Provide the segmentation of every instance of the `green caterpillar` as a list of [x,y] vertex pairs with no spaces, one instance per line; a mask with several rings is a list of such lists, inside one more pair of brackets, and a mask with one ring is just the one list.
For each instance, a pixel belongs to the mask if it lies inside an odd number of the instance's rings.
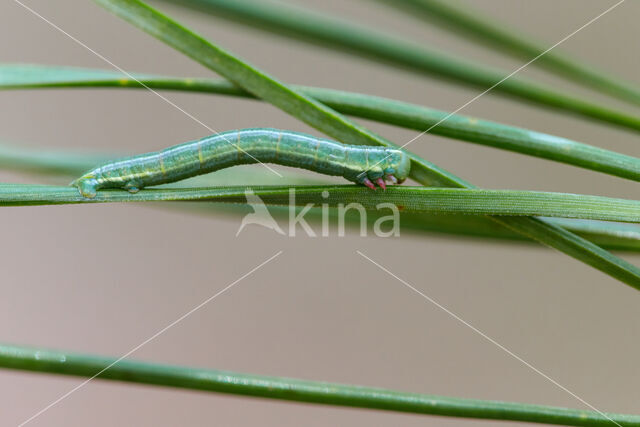
[[410,158],[400,150],[383,147],[346,145],[300,133],[275,129],[261,128],[229,131],[167,148],[161,151],[143,154],[108,163],[93,169],[71,183],[86,198],[95,198],[97,189],[112,188],[122,188],[134,193],[147,186],[169,183],[236,165],[263,162],[302,168],[329,175],[342,176],[348,180],[375,189],[375,183],[384,189],[386,180],[394,183],[401,183],[408,177],[410,169]]

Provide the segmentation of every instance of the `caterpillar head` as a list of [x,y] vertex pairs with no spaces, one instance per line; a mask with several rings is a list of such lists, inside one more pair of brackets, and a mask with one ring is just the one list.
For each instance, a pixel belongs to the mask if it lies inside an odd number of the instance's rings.
[[409,176],[411,167],[411,160],[409,156],[402,151],[398,150],[390,150],[389,157],[389,162],[384,170],[384,179],[395,183],[393,179],[394,177],[399,185],[404,182]]
[[394,149],[384,149],[373,154],[369,152],[366,158],[369,164],[375,160],[375,163],[357,175],[356,181],[372,189],[376,189],[376,184],[381,188],[386,189],[385,181],[397,184],[404,182],[408,178],[411,165],[409,156],[400,150]]

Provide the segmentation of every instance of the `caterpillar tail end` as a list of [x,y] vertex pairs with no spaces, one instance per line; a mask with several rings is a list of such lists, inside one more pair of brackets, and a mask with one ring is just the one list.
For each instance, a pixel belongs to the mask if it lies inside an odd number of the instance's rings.
[[76,187],[82,196],[90,199],[94,198],[97,194],[97,181],[93,178],[82,177],[77,179],[70,183],[70,186]]

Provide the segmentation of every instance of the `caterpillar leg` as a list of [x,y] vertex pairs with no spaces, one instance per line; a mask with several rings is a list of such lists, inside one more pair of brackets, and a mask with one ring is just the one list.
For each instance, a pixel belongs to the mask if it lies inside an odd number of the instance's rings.
[[126,183],[123,188],[129,192],[133,194],[133,193],[137,193],[142,187],[139,182],[132,180]]
[[377,189],[376,188],[372,181],[369,178],[365,177],[366,178],[362,179],[361,183],[369,188],[373,190]]
[[376,190],[376,185],[386,191],[386,185],[385,180],[393,184],[398,184],[398,179],[392,174],[388,174],[386,173],[382,176],[376,173],[374,176],[367,176],[365,175],[359,179],[359,182],[364,185],[373,190]]
[[69,184],[76,187],[79,191],[82,196],[88,198],[94,198],[96,195],[97,180],[90,178],[80,178]]

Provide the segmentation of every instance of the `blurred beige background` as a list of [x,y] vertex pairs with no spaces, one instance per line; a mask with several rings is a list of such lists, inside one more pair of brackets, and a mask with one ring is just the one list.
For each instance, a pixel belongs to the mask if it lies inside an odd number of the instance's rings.
[[[546,248],[419,235],[396,239],[360,238],[354,231],[347,238],[288,238],[254,226],[235,237],[241,217],[189,214],[149,206],[114,205],[0,208],[1,259],[0,338],[3,342],[120,356],[281,249],[282,255],[132,355],[140,359],[245,372],[376,386],[432,394],[525,402],[583,408],[575,399],[355,254],[362,251],[601,410],[639,413],[640,293],[572,259]],[[296,404],[99,381],[93,381],[30,423],[35,426],[82,425],[320,425],[481,426],[496,423]],[[129,152],[152,150],[206,135],[205,128],[145,91],[51,90],[0,92],[0,139],[23,146]],[[278,37],[158,2],[158,6],[230,50],[285,81],[381,95],[448,110],[457,108],[479,92]],[[425,134],[410,148],[479,186],[560,191],[638,198],[637,184],[602,174]],[[23,0],[29,6],[126,70],[207,77],[212,73],[87,1]],[[0,61],[109,68],[104,62],[10,0],[0,3]],[[640,71],[638,48],[640,4],[629,1],[562,44],[562,50],[633,82]],[[463,113],[555,134],[639,156],[638,135],[488,95],[466,108]],[[370,1],[294,2],[362,22],[468,58],[512,70],[520,64]],[[594,0],[536,1],[481,0],[468,3],[552,45],[614,3]],[[273,108],[259,103],[206,95],[170,93],[165,95],[216,130],[268,126],[318,133]],[[0,425],[17,425],[80,383],[79,379],[0,370]],[[639,110],[599,96],[529,67],[520,74],[640,114]],[[416,132],[366,123],[398,144],[413,138]],[[60,182],[42,177],[2,172],[0,179],[13,182]],[[640,256],[626,256],[638,265]]]

